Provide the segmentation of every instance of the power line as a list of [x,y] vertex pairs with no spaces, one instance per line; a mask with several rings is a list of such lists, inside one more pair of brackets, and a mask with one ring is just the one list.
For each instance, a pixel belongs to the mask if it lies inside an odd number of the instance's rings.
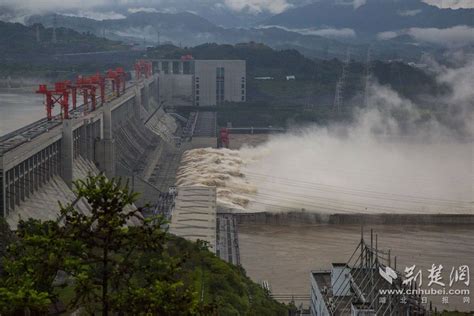
[[[353,195],[360,194],[372,194],[373,198],[378,198],[386,196],[388,200],[400,201],[399,199],[395,199],[390,197],[396,197],[403,198],[402,202],[408,199],[417,200],[425,202],[427,201],[451,203],[467,203],[472,204],[474,201],[465,201],[445,199],[437,199],[429,197],[418,196],[402,194],[392,193],[387,193],[378,191],[349,188],[339,186],[301,180],[279,177],[256,173],[249,173],[246,177],[250,178],[254,177],[255,178],[268,178],[278,180],[283,180],[283,183],[292,183],[291,186],[299,186],[304,188],[308,187],[312,187],[316,190],[337,192],[349,194]],[[367,197],[367,195],[362,195],[362,197]]]
[[342,67],[342,72],[340,77],[337,83],[336,84],[336,89],[333,108],[339,114],[340,114],[343,103],[344,93],[347,75],[350,62],[350,50],[348,49],[346,54],[346,58],[343,62]]
[[371,47],[369,46],[367,50],[366,70],[365,83],[364,103],[364,107],[368,107],[369,91],[371,75]]

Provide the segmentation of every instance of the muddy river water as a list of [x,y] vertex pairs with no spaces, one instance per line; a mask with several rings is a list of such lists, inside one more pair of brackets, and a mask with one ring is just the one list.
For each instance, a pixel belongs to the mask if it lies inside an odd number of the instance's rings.
[[10,89],[11,90],[6,89],[0,90],[0,136],[6,134],[35,121],[45,117],[46,114],[42,96],[34,93],[33,87],[30,92],[27,92],[22,90]]
[[[273,294],[304,295],[310,295],[310,270],[329,269],[332,262],[347,262],[360,240],[360,225],[330,225],[288,226],[245,224],[239,226],[239,237],[241,262],[247,273],[254,281],[260,282],[264,280],[269,281]],[[366,238],[370,239],[369,232],[371,228],[378,234],[379,249],[391,250],[392,255],[397,256],[398,270],[403,271],[405,267],[415,265],[422,270],[424,286],[428,283],[428,270],[434,264],[443,266],[442,276],[445,283],[449,283],[451,268],[469,264],[470,270],[470,303],[463,302],[465,296],[449,296],[448,304],[442,304],[442,297],[427,297],[440,309],[468,311],[474,310],[474,288],[473,284],[474,270],[474,225],[415,226],[404,225],[384,225],[364,227]]]

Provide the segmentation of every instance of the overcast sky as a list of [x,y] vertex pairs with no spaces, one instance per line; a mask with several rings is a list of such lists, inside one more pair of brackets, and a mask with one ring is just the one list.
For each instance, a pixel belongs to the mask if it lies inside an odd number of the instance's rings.
[[[208,7],[212,9],[217,9],[221,8],[239,12],[253,13],[255,14],[264,12],[265,13],[275,14],[280,13],[292,7],[297,3],[299,5],[318,0],[198,0],[200,1],[192,0],[0,0],[0,4],[3,4],[11,8],[16,8],[25,9],[29,11],[48,11],[70,9],[79,9],[86,10],[91,8],[108,6],[110,8],[146,8],[148,7],[161,8],[169,10],[174,8],[179,11],[188,9],[191,10],[195,7]],[[474,8],[474,0],[422,0],[429,4],[444,8]],[[366,0],[353,0],[354,6],[356,8],[363,6]]]
[[9,7],[44,11],[48,11],[54,9],[88,9],[103,6],[116,6],[116,8],[127,7],[141,7],[146,8],[147,6],[154,7],[163,7],[163,9],[169,9],[175,7],[178,11],[187,8],[191,9],[197,6],[222,7],[237,11],[246,11],[252,13],[258,13],[264,11],[271,13],[280,13],[292,6],[289,0],[202,0],[198,1],[194,0],[65,0],[1,0],[0,3],[7,5]]

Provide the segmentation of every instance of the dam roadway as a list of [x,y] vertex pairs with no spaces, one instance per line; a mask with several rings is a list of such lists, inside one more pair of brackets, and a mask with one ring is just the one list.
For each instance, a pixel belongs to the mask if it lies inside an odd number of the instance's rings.
[[[149,182],[152,171],[160,160],[161,155],[172,153],[176,150],[174,143],[175,133],[179,133],[179,127],[174,118],[165,113],[159,106],[159,75],[128,84],[126,90],[121,96],[111,98],[91,112],[84,111],[84,105],[71,112],[70,119],[62,120],[57,117],[50,121],[42,119],[1,137],[0,142],[0,215],[6,218],[11,227],[15,228],[20,217],[25,218],[32,217],[44,220],[56,218],[58,210],[58,202],[67,203],[73,201],[72,182],[91,173],[104,172],[109,178],[116,177],[132,179],[133,189],[143,193],[137,204],[155,203],[160,191],[157,186]],[[87,204],[79,202],[76,207],[87,212]]]

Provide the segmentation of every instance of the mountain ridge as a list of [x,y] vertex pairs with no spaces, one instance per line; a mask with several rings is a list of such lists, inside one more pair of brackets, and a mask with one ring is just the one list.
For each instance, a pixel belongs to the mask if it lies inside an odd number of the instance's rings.
[[384,1],[378,0],[369,0],[364,4],[357,8],[347,4],[337,4],[332,1],[322,1],[304,6],[291,9],[263,21],[262,25],[278,25],[291,28],[349,28],[361,33],[376,34],[381,32],[392,31],[414,27],[425,28],[429,27],[442,28],[447,28],[459,25],[474,26],[474,9],[443,9],[418,1],[402,0],[398,1],[388,0]]

